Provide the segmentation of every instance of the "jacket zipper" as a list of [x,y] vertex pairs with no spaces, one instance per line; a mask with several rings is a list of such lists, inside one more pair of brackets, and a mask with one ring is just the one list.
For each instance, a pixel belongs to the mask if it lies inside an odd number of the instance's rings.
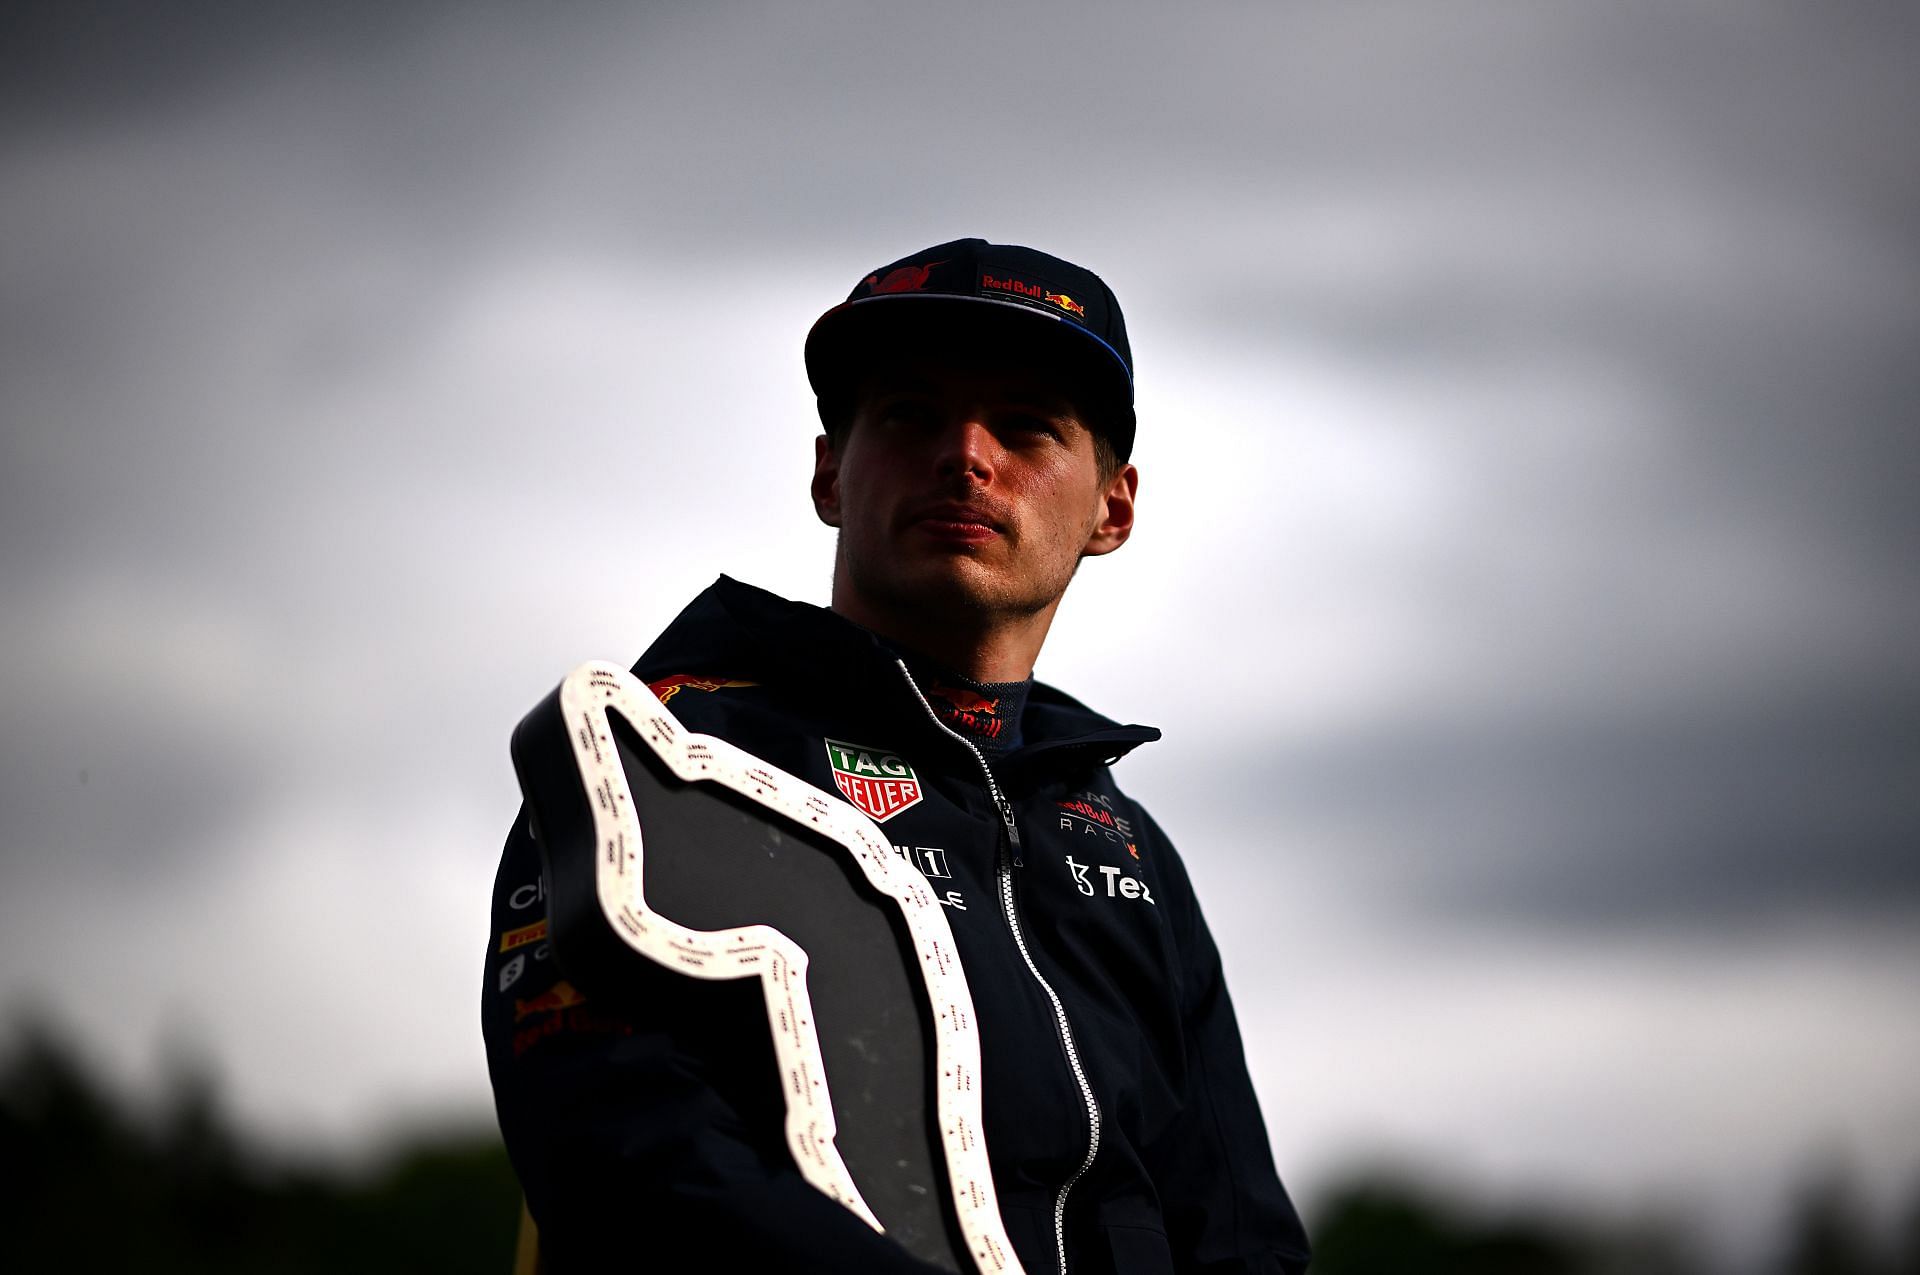
[[1093,1089],[1081,1065],[1066,1012],[1060,998],[1036,966],[1024,938],[1015,905],[1012,867],[1022,864],[1020,838],[1011,803],[1000,788],[988,762],[975,744],[940,720],[902,660],[895,663],[934,725],[966,748],[978,763],[990,796],[1002,820],[1006,836],[1001,845],[996,872],[1003,915],[1016,946],[1030,974],[1050,1001],[1067,1064],[1082,1094],[1088,1115],[1089,1137],[1087,1153],[1079,1167],[1063,1183],[1055,1200],[1054,1227],[1059,1273],[1068,1275],[1063,1220],[1070,1191],[1092,1166],[1100,1143],[1101,1117]]

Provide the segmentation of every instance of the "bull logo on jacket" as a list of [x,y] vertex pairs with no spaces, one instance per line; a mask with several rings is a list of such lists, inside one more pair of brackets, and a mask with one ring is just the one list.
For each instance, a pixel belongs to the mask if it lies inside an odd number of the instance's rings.
[[914,771],[898,754],[886,749],[827,739],[825,745],[836,786],[851,804],[878,822],[883,822],[923,800],[922,788]]

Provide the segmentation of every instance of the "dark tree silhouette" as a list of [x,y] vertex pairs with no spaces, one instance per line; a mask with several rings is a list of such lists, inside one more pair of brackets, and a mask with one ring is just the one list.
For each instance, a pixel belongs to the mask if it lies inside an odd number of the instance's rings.
[[0,1157],[15,1184],[0,1196],[0,1226],[7,1237],[10,1270],[140,1270],[151,1275],[340,1272],[506,1272],[511,1268],[519,1191],[494,1131],[484,1128],[413,1146],[372,1174],[346,1175],[279,1165],[235,1137],[221,1111],[215,1087],[205,1076],[184,1076],[157,1117],[144,1118],[108,1094],[75,1052],[43,1025],[29,1024],[15,1031],[15,1043],[0,1063]]
[[[233,1131],[206,1070],[183,1069],[156,1112],[114,1097],[56,1030],[29,1021],[16,1025],[0,1057],[0,1162],[9,1165],[10,1190],[0,1193],[0,1234],[7,1236],[7,1268],[28,1271],[138,1270],[144,1274],[277,1275],[510,1272],[520,1192],[491,1125],[415,1139],[375,1169],[352,1173],[312,1168],[265,1155]],[[1335,1190],[1308,1219],[1316,1249],[1312,1275],[1699,1275],[1703,1269],[1679,1240],[1674,1223],[1629,1225],[1568,1218],[1540,1208],[1496,1212],[1471,1206],[1406,1174],[1371,1173]],[[1809,1178],[1791,1215],[1777,1275],[1920,1275],[1920,1189],[1916,1191],[1883,1259],[1863,1219],[1865,1211],[1846,1173],[1832,1167]]]
[[1920,1180],[1910,1195],[1895,1237],[1895,1255],[1890,1268],[1894,1275],[1920,1275]]
[[1781,1275],[1882,1275],[1882,1265],[1875,1260],[1862,1206],[1850,1177],[1837,1165],[1827,1165],[1810,1176],[1801,1189],[1792,1216]]
[[1541,1211],[1491,1218],[1443,1201],[1439,1194],[1405,1179],[1385,1175],[1359,1180],[1337,1191],[1309,1222],[1315,1245],[1314,1275],[1583,1275],[1610,1275],[1631,1270],[1637,1275],[1692,1275],[1697,1269],[1674,1239],[1659,1230],[1624,1228],[1605,1234]]

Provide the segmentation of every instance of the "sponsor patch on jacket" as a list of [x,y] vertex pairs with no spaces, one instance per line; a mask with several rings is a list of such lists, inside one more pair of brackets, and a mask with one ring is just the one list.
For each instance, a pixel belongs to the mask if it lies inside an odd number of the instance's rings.
[[878,822],[883,822],[922,801],[922,788],[912,768],[898,754],[886,749],[826,739],[824,743],[836,785],[849,802]]
[[499,952],[505,953],[528,944],[538,942],[546,937],[548,923],[544,919],[528,925],[505,931],[501,934]]
[[585,1003],[585,999],[570,982],[563,979],[544,992],[529,999],[515,999],[514,1018],[517,1024],[532,1015],[566,1010]]
[[1157,906],[1148,885],[1140,879],[1124,874],[1120,868],[1097,863],[1080,863],[1070,855],[1064,858],[1076,888],[1080,894],[1090,897],[1097,897],[1101,892],[1089,875],[1090,871],[1099,873],[1105,897],[1132,900],[1144,900],[1147,904]]
[[1099,836],[1115,844],[1124,844],[1129,854],[1136,860],[1140,857],[1131,822],[1116,813],[1111,798],[1094,791],[1085,791],[1056,803],[1060,811],[1059,826],[1064,831]]
[[689,689],[711,692],[724,688],[751,687],[758,684],[751,681],[687,674],[674,674],[648,683],[648,688],[663,705],[667,703],[683,689]]
[[628,1036],[633,1034],[633,1024],[618,1014],[601,1010],[594,1006],[569,982],[562,980],[541,994],[530,998],[516,998],[514,1008],[515,1031],[512,1040],[513,1055],[517,1058],[547,1039],[563,1035],[582,1036]]

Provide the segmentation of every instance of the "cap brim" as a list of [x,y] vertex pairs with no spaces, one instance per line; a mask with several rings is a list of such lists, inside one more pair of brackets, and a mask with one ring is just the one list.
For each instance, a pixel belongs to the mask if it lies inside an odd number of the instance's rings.
[[1125,361],[1106,341],[1077,323],[1018,302],[947,294],[898,293],[862,298],[836,306],[817,319],[805,342],[805,359],[810,384],[823,406],[850,393],[859,376],[880,364],[916,352],[937,352],[959,345],[1005,349],[1040,366],[1058,369],[1072,384],[1123,460],[1130,454],[1134,432],[1133,386]]

